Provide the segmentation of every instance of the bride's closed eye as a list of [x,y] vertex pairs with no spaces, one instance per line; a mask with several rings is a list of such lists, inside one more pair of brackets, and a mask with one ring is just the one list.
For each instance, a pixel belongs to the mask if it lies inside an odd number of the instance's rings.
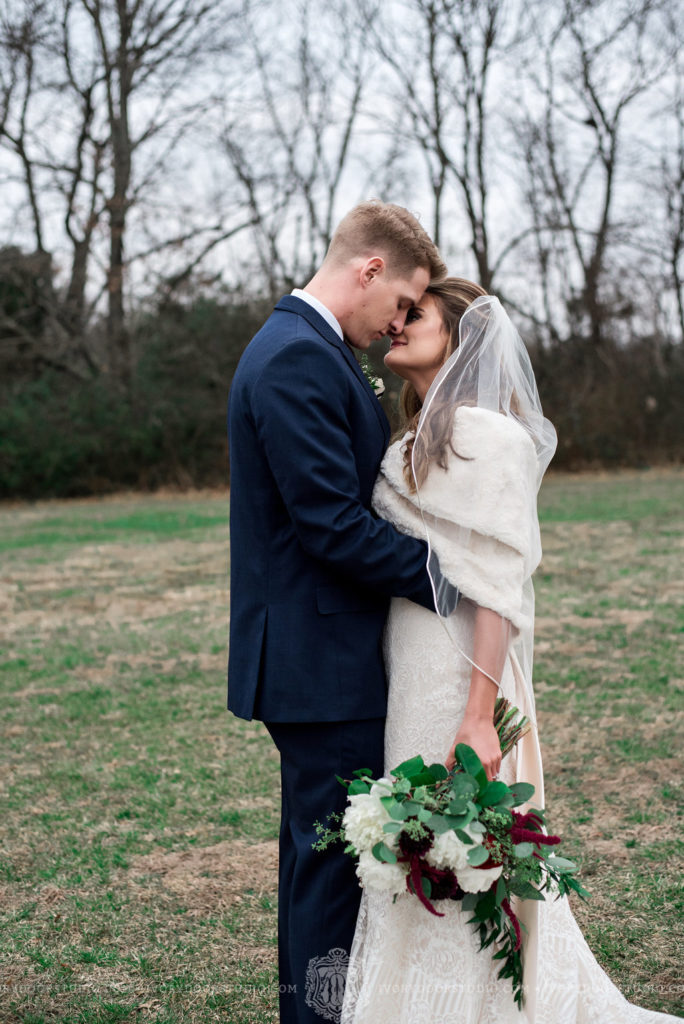
[[420,319],[421,315],[421,311],[419,307],[411,307],[408,311],[405,322],[407,325]]

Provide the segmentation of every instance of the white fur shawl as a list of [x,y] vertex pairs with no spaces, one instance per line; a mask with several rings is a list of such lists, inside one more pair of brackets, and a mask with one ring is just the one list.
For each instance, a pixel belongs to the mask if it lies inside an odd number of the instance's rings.
[[[537,482],[537,462],[534,444],[524,429],[509,417],[475,407],[459,407],[454,415],[453,446],[458,456],[447,447],[447,470],[434,463],[421,490],[422,511],[430,527],[430,542],[446,578],[470,599],[501,614],[520,630],[531,624],[523,599],[523,583],[534,571],[541,555],[536,506]],[[410,491],[403,473],[405,438],[388,448],[373,494],[373,508],[382,517],[392,522],[400,531],[424,539],[427,533],[416,494]]]

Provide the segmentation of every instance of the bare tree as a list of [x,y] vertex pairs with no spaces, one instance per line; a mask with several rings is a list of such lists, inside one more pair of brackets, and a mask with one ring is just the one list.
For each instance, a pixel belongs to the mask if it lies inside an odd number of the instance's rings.
[[47,4],[38,0],[28,0],[22,10],[4,10],[1,23],[0,50],[3,56],[0,66],[1,111],[0,124],[0,139],[16,156],[19,169],[19,177],[25,188],[36,252],[45,253],[43,217],[39,200],[36,179],[36,160],[33,155],[32,122],[32,107],[36,93],[42,87],[36,65],[40,48],[50,28]]
[[[531,74],[538,93],[520,124],[529,181],[526,193],[533,220],[537,257],[547,317],[551,323],[550,292],[564,294],[563,306],[573,331],[587,338],[598,353],[603,349],[614,318],[626,312],[625,298],[616,282],[619,254],[636,224],[624,201],[630,190],[630,155],[627,144],[627,114],[664,73],[669,55],[662,36],[658,5],[651,0],[617,4],[603,0],[588,6],[580,0],[565,0],[552,23],[542,16],[535,19],[537,60]],[[564,329],[556,322],[551,329],[557,336]]]
[[495,167],[493,142],[496,68],[510,58],[516,45],[516,33],[512,21],[512,4],[506,0],[406,0],[395,4],[366,4],[367,27],[374,48],[384,61],[387,73],[396,80],[397,130],[407,142],[415,144],[424,161],[433,201],[433,236],[439,245],[443,240],[446,202],[450,193],[455,193],[469,231],[469,244],[482,286],[489,289],[502,262],[518,242],[511,236],[504,252],[494,255],[491,233],[491,182],[500,168]]
[[[2,58],[0,62],[0,144],[15,155],[19,173],[9,177],[8,187],[22,186],[30,218],[34,255],[25,256],[16,248],[5,249],[3,262],[8,280],[40,282],[31,288],[34,303],[43,311],[39,321],[29,318],[28,324],[4,310],[4,336],[9,341],[14,340],[27,359],[76,373],[94,364],[80,336],[83,323],[88,257],[101,198],[98,194],[102,147],[91,135],[92,107],[90,100],[93,82],[78,91],[80,106],[75,111],[74,151],[54,159],[49,150],[48,109],[50,96],[66,87],[52,52],[53,41],[61,31],[52,6],[38,0],[4,10],[0,31]],[[45,186],[47,179],[64,200],[64,229],[73,246],[66,301],[59,301],[53,287],[53,265],[47,242]],[[83,224],[77,224],[76,204],[83,186],[90,191],[89,208]],[[39,322],[50,339],[49,354],[36,328]]]
[[[261,31],[264,17],[271,22],[276,10],[285,13],[280,3],[257,12],[257,18],[246,17],[245,32],[253,62],[253,78],[243,86],[237,107],[231,97],[224,98],[225,118],[221,141],[230,166],[240,184],[245,204],[251,212],[260,270],[271,294],[309,278],[325,252],[331,238],[339,198],[354,158],[363,111],[364,90],[369,78],[371,57],[353,7],[343,2],[332,3],[324,11],[315,0],[298,0],[288,9],[295,27],[288,38]],[[246,117],[251,123],[251,132],[244,131]]]
[[[207,251],[241,226],[233,222],[227,226],[215,210],[203,223],[179,224],[178,217],[157,217],[154,243],[145,240],[144,216],[136,222],[135,241],[131,244],[131,214],[146,201],[159,209],[156,193],[168,192],[166,177],[188,132],[193,131],[208,107],[206,93],[195,85],[196,71],[225,58],[239,0],[6,0],[3,20],[4,56],[0,66],[0,144],[13,153],[32,220],[36,251],[46,251],[46,206],[53,222],[55,206],[62,209],[62,226],[70,247],[71,265],[60,315],[64,331],[78,337],[101,296],[106,297],[107,363],[123,381],[131,371],[130,340],[126,324],[126,275],[134,259],[204,236],[197,249]],[[101,288],[95,287],[90,268],[95,254],[104,271]],[[103,252],[99,241],[106,225],[107,247]]]
[[665,211],[665,256],[679,319],[680,338],[684,343],[684,68],[682,64],[681,54],[678,54],[673,79],[673,94],[672,111],[674,122],[674,131],[669,151],[664,153],[661,160],[662,189]]
[[[177,140],[180,124],[185,122],[194,103],[182,102],[181,109],[172,103],[186,87],[194,64],[213,39],[217,26],[216,16],[221,5],[212,0],[200,0],[192,4],[182,0],[65,0],[65,23],[70,17],[89,25],[99,61],[111,154],[111,180],[106,204],[109,223],[109,254],[107,278],[108,308],[107,326],[111,356],[118,374],[124,378],[130,373],[131,364],[129,335],[126,328],[124,295],[125,239],[128,211],[138,192],[133,183],[133,162],[138,151],[152,139],[159,139],[173,123],[172,134]],[[135,119],[133,106],[137,97],[151,105],[152,113],[141,116],[141,103]]]

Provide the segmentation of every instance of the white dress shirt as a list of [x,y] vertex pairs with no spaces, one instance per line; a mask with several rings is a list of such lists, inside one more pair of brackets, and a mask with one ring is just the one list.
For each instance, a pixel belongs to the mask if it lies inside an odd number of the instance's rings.
[[306,302],[319,313],[342,340],[344,340],[343,332],[339,323],[336,318],[326,306],[318,299],[304,290],[296,288],[290,293],[294,296]]

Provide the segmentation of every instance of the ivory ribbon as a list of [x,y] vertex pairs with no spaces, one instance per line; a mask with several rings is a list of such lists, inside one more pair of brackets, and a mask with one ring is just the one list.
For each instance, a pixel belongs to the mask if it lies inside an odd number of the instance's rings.
[[[544,808],[544,786],[542,762],[534,708],[530,706],[529,691],[517,656],[511,651],[511,663],[515,681],[516,705],[522,713],[528,717],[532,723],[531,730],[517,743],[516,780],[534,784],[535,792],[532,800],[520,809],[524,812]],[[539,927],[538,920],[540,900],[520,900],[516,898],[513,909],[520,921],[527,929],[522,938],[522,955],[524,978],[524,1008],[528,1024],[534,1024],[536,1015],[538,936]]]

